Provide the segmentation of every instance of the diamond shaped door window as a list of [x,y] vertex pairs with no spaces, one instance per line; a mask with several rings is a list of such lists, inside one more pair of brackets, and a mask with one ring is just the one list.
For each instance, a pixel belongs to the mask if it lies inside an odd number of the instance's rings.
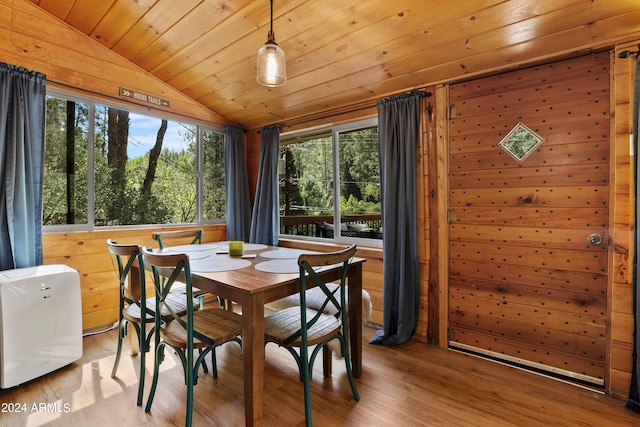
[[543,138],[542,138],[522,123],[518,123],[502,140],[500,144],[501,147],[518,161],[521,162],[539,146],[543,142]]

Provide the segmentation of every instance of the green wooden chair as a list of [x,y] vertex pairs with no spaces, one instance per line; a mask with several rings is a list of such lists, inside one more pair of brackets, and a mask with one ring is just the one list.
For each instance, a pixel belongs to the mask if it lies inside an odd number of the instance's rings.
[[[147,298],[144,265],[140,247],[136,244],[119,244],[115,241],[108,239],[106,244],[112,258],[116,260],[119,286],[118,343],[116,357],[112,371],[111,378],[115,377],[120,363],[123,342],[127,334],[127,327],[130,323],[136,332],[138,340],[139,362],[139,381],[137,405],[142,405],[145,374],[145,356],[149,348],[155,322],[155,297]],[[187,310],[186,295],[173,294],[167,302],[172,308],[173,312],[184,314]],[[129,287],[127,278],[135,262],[138,262],[140,290],[139,295],[135,295]],[[192,299],[192,306],[200,307],[197,299]],[[152,328],[147,332],[146,324],[151,324]],[[164,316],[168,316],[169,311],[165,309]]]
[[[164,350],[167,345],[179,356],[183,367],[187,389],[186,426],[192,426],[193,397],[193,388],[197,381],[197,375],[206,355],[218,346],[230,341],[236,341],[241,345],[242,320],[240,315],[222,308],[207,308],[199,311],[189,306],[185,315],[181,315],[167,307],[167,301],[171,294],[171,289],[179,277],[184,280],[187,299],[193,298],[193,285],[188,255],[183,253],[155,253],[144,247],[142,253],[144,262],[152,271],[156,295],[155,300],[156,314],[168,309],[171,313],[171,318],[165,319],[159,316],[155,316],[155,358],[153,378],[149,396],[145,409],[146,412],[150,412],[158,381],[160,365],[164,359]],[[217,363],[213,356],[213,376],[217,379]],[[194,356],[194,349],[200,350],[197,356]]]
[[[349,353],[348,324],[346,298],[346,277],[350,259],[355,255],[356,245],[351,245],[348,249],[336,252],[320,254],[301,254],[298,260],[300,279],[300,306],[283,309],[265,317],[265,343],[272,342],[286,349],[292,354],[298,365],[300,373],[300,379],[304,386],[305,419],[307,427],[312,425],[310,390],[314,362],[321,349],[325,357],[330,357],[330,349],[325,345],[334,340],[339,340],[341,352],[345,362],[346,371],[354,398],[358,402],[359,397],[352,371]],[[335,264],[342,264],[341,280],[338,287],[331,288],[316,274],[316,269]],[[318,309],[310,308],[306,302],[307,283],[315,284],[324,294],[324,301]],[[330,306],[335,307],[335,314],[326,313],[326,308]],[[308,349],[315,345],[310,355]]]

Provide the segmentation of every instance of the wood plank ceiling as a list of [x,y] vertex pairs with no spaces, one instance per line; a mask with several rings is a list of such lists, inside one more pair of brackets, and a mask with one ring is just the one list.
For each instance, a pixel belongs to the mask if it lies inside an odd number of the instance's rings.
[[640,0],[510,0],[419,1],[413,0],[373,0],[363,1],[327,0],[274,0],[274,28],[276,40],[286,53],[288,84],[279,88],[264,88],[255,81],[256,53],[266,40],[269,26],[269,0],[30,0],[35,4],[227,119],[251,129],[273,123],[310,118],[335,109],[360,105],[402,91],[455,80],[575,52],[611,46],[622,37],[640,37]]

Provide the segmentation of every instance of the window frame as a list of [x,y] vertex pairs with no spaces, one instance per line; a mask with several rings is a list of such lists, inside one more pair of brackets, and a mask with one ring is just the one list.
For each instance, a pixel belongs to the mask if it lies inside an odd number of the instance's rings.
[[87,222],[80,224],[67,224],[43,225],[43,233],[51,233],[75,231],[88,231],[118,229],[126,229],[147,228],[151,226],[172,226],[225,224],[227,219],[205,220],[203,210],[204,203],[202,194],[204,169],[203,148],[203,140],[202,135],[204,131],[211,131],[224,135],[224,131],[213,126],[198,124],[196,120],[187,118],[183,120],[169,114],[165,115],[130,104],[121,104],[98,98],[80,95],[55,88],[47,88],[45,97],[54,97],[87,105],[89,117],[88,124],[87,159],[88,165],[95,164],[95,121],[96,105],[123,110],[136,114],[152,118],[186,124],[196,128],[196,155],[195,174],[196,210],[195,222],[189,223],[143,224],[134,224],[107,226],[95,226],[95,192],[96,180],[95,167],[87,167],[87,184],[88,188],[87,195]]
[[[306,131],[291,133],[281,137],[280,146],[295,143],[294,139],[307,139],[326,134],[331,136],[332,151],[333,195],[334,200],[333,207],[333,224],[339,224],[341,216],[340,207],[340,171],[339,134],[351,131],[355,131],[372,127],[378,127],[378,118],[374,117],[322,128]],[[342,236],[341,227],[334,227],[334,237],[325,237],[305,236],[279,233],[279,238],[307,240],[318,241],[318,239],[325,242],[333,242],[341,244],[358,244],[370,247],[382,247],[383,243],[383,239],[377,239],[358,237]]]

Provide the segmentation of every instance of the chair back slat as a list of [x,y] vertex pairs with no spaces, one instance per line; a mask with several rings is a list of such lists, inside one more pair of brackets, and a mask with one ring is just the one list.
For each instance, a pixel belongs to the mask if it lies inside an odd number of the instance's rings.
[[[167,245],[167,240],[179,240],[184,241],[188,244],[202,244],[203,230],[201,229],[190,229],[186,230],[169,231],[157,232],[152,232],[152,238],[159,243],[159,249],[164,249]],[[184,240],[189,239],[191,240]]]
[[[173,319],[179,323],[186,329],[187,325],[180,315],[172,307],[167,298],[171,292],[172,287],[183,275],[186,286],[186,301],[191,301],[193,298],[189,259],[187,254],[183,253],[179,253],[161,254],[152,252],[152,249],[142,248],[142,254],[145,265],[151,268],[153,277],[156,296],[156,312],[161,313],[169,313]],[[187,303],[187,313],[193,312],[193,307]]]

